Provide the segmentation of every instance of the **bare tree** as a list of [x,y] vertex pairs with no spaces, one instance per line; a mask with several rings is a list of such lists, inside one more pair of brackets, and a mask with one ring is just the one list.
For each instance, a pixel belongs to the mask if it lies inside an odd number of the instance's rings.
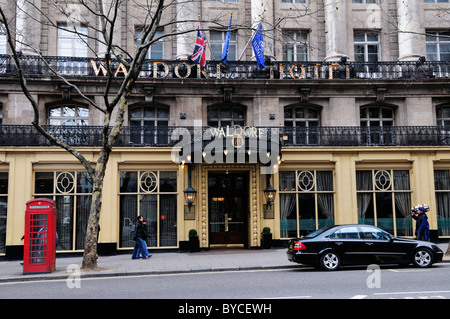
[[[196,30],[199,21],[198,17],[181,19],[172,9],[183,10],[183,4],[192,5],[192,1],[172,0],[143,1],[137,0],[62,0],[58,1],[36,0],[0,0],[0,18],[10,51],[18,73],[17,78],[23,92],[30,103],[34,112],[32,124],[38,132],[55,145],[64,149],[76,158],[85,168],[93,184],[92,197],[86,233],[82,269],[95,269],[97,265],[97,244],[104,178],[110,154],[124,123],[124,116],[130,96],[135,85],[151,45],[165,37],[173,37],[185,35]],[[60,82],[69,87],[103,116],[102,131],[102,142],[94,165],[75,147],[51,132],[40,121],[41,117],[39,103],[35,98],[21,57],[24,49],[41,61]],[[107,61],[104,66],[108,74],[104,80],[102,104],[90,98],[75,82],[59,73],[43,55],[39,36],[32,37],[26,33],[44,27],[48,29],[68,31],[85,43],[92,54]],[[140,44],[129,51],[117,37],[124,30],[135,35],[134,44],[138,35]],[[108,63],[112,59],[117,59],[124,65],[127,71],[122,78],[116,78]],[[134,24],[141,27],[139,36],[131,26],[121,20],[121,11],[124,7],[131,8],[127,14],[134,15]],[[228,20],[219,15],[213,19],[209,17],[209,25],[216,25],[217,29],[226,30]],[[172,32],[165,32],[163,36],[156,36],[158,28],[163,28],[171,25]],[[67,24],[61,25],[56,22],[61,15],[66,18]],[[80,26],[88,28],[89,32],[82,33]],[[22,22],[24,30],[19,29]],[[185,24],[183,28],[179,27],[181,23]],[[241,26],[232,30],[245,28]],[[98,56],[98,52],[102,52],[102,56]]]

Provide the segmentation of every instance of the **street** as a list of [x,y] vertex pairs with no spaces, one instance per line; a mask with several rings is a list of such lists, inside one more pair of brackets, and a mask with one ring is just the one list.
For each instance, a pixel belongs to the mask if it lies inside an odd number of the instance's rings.
[[65,280],[55,280],[0,283],[0,299],[98,299],[178,299],[182,300],[203,299],[310,299],[450,299],[450,263],[440,263],[426,269],[394,266],[348,267],[336,272],[327,272],[308,267],[277,270],[256,270],[156,275],[113,277],[80,279],[75,276]]

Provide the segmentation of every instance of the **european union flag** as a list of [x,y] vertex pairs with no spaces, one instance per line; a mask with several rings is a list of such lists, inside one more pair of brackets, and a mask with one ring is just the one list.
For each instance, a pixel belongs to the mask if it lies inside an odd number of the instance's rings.
[[228,30],[226,35],[223,50],[221,62],[225,64],[227,63],[227,56],[229,44],[230,36],[230,32],[232,19],[232,15],[230,18]]
[[252,43],[253,48],[256,58],[257,63],[260,70],[264,69],[265,65],[264,60],[264,51],[263,42],[262,29],[262,25],[260,22],[260,24],[257,31],[254,36]]

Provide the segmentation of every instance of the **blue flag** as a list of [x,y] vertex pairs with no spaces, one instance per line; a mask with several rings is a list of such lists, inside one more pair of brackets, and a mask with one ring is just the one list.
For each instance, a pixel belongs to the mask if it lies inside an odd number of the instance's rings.
[[225,64],[227,63],[227,56],[229,44],[230,36],[230,32],[232,19],[232,15],[230,18],[228,30],[226,35],[223,50],[221,62]]
[[256,33],[252,41],[252,44],[256,59],[258,66],[260,70],[264,69],[265,65],[264,58],[263,35],[262,37],[262,25],[261,22]]

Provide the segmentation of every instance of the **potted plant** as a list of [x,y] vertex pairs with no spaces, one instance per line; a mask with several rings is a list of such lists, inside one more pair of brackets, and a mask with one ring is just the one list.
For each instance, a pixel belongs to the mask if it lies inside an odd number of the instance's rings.
[[192,252],[196,252],[200,251],[199,244],[199,239],[197,233],[198,232],[194,229],[190,229],[192,230],[189,230],[189,251]]
[[270,227],[264,227],[262,232],[262,236],[261,243],[263,249],[270,249],[272,246],[272,235]]

